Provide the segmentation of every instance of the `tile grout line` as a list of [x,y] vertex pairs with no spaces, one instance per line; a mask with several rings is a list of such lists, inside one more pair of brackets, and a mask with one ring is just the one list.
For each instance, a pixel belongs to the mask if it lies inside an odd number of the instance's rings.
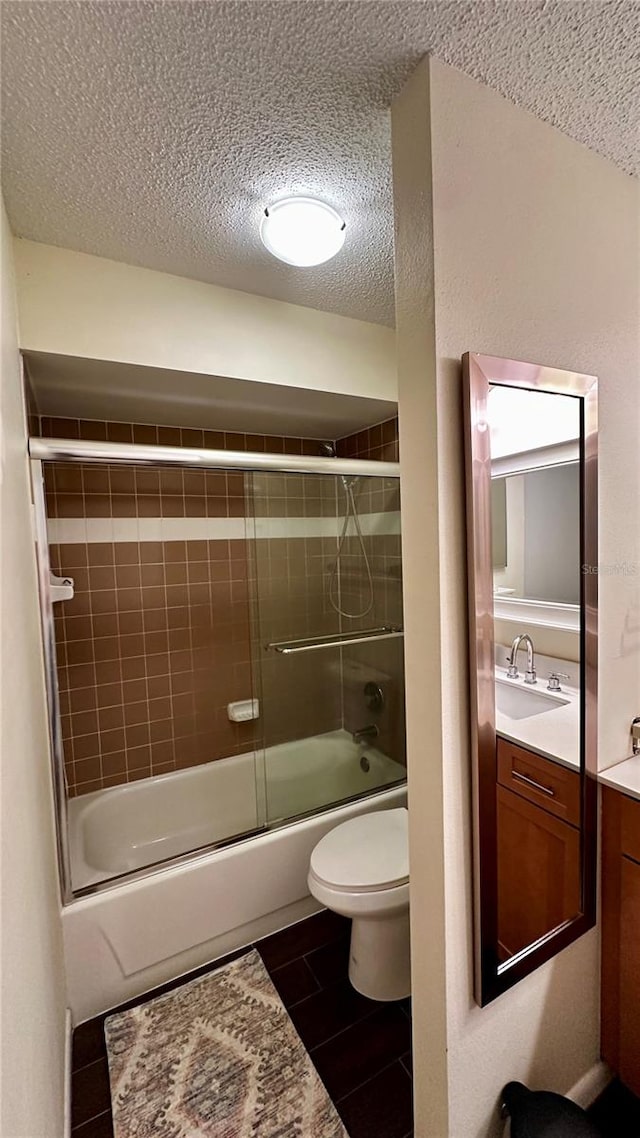
[[364,1015],[341,1029],[318,1044],[311,1048],[302,1040],[308,1054],[311,1056],[322,1047],[334,1041],[346,1032],[363,1023],[374,1015],[379,1009],[375,1008]]
[[80,1070],[84,1070],[88,1067],[93,1066],[99,1063],[107,1062],[107,1055],[105,1050],[104,1056],[101,1056],[85,1064],[79,1068],[73,1068],[72,1074],[77,1074]]
[[94,1123],[98,1120],[106,1116],[112,1117],[112,1111],[110,1107],[108,1110],[102,1111],[74,1127],[72,1127],[71,1133],[72,1137],[79,1134],[82,1129],[92,1123]]
[[72,1126],[72,1135],[76,1133],[82,1128],[105,1116],[109,1116],[112,1117],[112,1112],[111,1101],[108,1109],[101,1111],[77,1124],[76,1126]]
[[401,1059],[398,1057],[387,1063],[374,1074],[370,1076],[362,1082],[358,1084],[349,1091],[342,1095],[332,1100],[336,1106],[369,1084],[377,1080],[387,1071],[395,1065],[400,1064],[408,1078],[411,1078],[406,1071],[402,1063]]

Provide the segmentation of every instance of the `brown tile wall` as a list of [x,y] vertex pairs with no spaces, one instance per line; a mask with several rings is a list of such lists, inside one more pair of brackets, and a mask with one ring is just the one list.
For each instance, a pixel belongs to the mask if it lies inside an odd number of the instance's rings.
[[[124,541],[50,546],[52,571],[75,577],[75,598],[54,607],[65,759],[70,794],[80,794],[245,751],[335,729],[361,727],[361,686],[352,676],[341,686],[340,650],[286,658],[264,650],[265,642],[339,630],[340,620],[327,602],[328,580],[336,555],[336,537],[219,541]],[[247,536],[251,538],[251,517],[343,517],[344,499],[338,480],[324,476],[234,473],[55,463],[44,464],[49,518],[247,517]],[[317,441],[137,425],[42,418],[42,435],[294,453],[318,453]],[[398,620],[399,538],[366,537],[375,579],[376,609],[363,623]],[[394,663],[395,642],[350,649],[346,659],[387,678],[387,687],[400,690],[399,669]],[[397,482],[383,479],[362,481],[357,493],[361,513],[397,509]],[[404,753],[395,696],[390,697],[380,723],[382,747],[395,757]],[[226,703],[255,695],[261,696],[261,719],[253,724],[231,724],[227,718]],[[361,456],[364,437],[387,458],[390,430],[384,425],[342,441]],[[359,603],[363,584],[356,549],[347,603]]]
[[[404,763],[404,689],[402,640],[395,640],[285,657],[264,649],[264,643],[388,624],[402,627],[401,543],[399,535],[363,535],[373,579],[374,606],[366,616],[352,619],[339,616],[329,604],[329,586],[337,555],[337,540],[345,510],[345,496],[341,482],[334,478],[307,476],[290,479],[291,498],[288,494],[289,475],[283,488],[271,481],[281,476],[262,474],[254,476],[254,510],[257,517],[271,516],[275,492],[284,494],[272,516],[282,517],[336,516],[336,537],[258,540],[255,546],[257,586],[259,590],[259,636],[256,640],[256,651],[263,687],[263,722],[266,746],[345,727],[350,732],[374,722],[380,731],[377,747],[392,757]],[[358,538],[348,537],[341,553],[341,608],[348,612],[359,612],[368,605],[368,579]],[[400,510],[398,480],[365,478],[353,486],[359,516]],[[370,679],[382,685],[385,693],[385,707],[373,715],[365,703],[364,686]],[[325,495],[320,509],[318,495]]]
[[[250,750],[262,742],[261,720],[239,725],[228,721],[227,703],[256,695],[252,666],[246,542],[235,541],[127,542],[51,545],[51,570],[75,578],[75,597],[54,607],[65,762],[70,795],[80,794]],[[243,517],[248,513],[243,473],[86,464],[54,463],[44,465],[48,518]],[[318,454],[316,440],[41,417],[39,427],[43,436],[301,454]]]
[[231,724],[225,706],[232,700],[250,697],[253,692],[246,571],[246,553],[244,541],[181,541],[173,542],[133,542],[51,545],[51,569],[74,577],[75,597],[54,607],[59,686],[66,771],[71,796],[250,750],[258,741],[259,723]]
[[336,444],[336,452],[339,457],[348,458],[357,458],[384,461],[399,462],[399,448],[398,417],[390,419],[366,429],[338,440]]
[[319,440],[285,436],[278,436],[205,430],[143,424],[134,424],[42,416],[40,420],[40,434],[45,437],[134,443],[153,445],[195,447],[273,453],[319,455]]
[[[264,648],[267,643],[337,632],[340,621],[328,603],[325,586],[325,566],[335,554],[336,537],[318,537],[258,538],[254,545],[255,568],[254,587],[257,600],[257,619],[255,623],[255,653],[262,686],[263,727],[266,747],[338,729],[343,725],[338,651],[286,656]],[[256,518],[337,518],[336,480],[333,476],[287,475],[265,472],[252,475],[253,511]]]
[[64,463],[52,462],[44,465],[48,518],[106,518],[245,517],[244,474],[236,471],[202,471],[173,467],[157,468],[116,465]]

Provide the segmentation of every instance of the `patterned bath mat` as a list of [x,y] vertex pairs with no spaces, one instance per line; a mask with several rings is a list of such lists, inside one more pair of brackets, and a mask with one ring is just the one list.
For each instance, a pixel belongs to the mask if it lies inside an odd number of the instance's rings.
[[109,1017],[105,1022],[115,1138],[349,1138],[256,950],[145,1005]]

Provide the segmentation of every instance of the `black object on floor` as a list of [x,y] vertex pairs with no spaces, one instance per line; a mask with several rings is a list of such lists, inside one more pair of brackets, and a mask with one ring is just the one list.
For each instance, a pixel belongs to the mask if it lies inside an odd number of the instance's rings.
[[529,1090],[525,1085],[517,1082],[511,1082],[503,1088],[502,1099],[506,1113],[511,1121],[511,1138],[601,1138],[599,1129],[585,1111],[570,1100],[553,1092]]
[[635,1095],[617,1079],[614,1079],[588,1110],[589,1117],[596,1123],[603,1138],[640,1138],[640,1099]]
[[[371,1001],[355,992],[348,980],[350,922],[326,910],[255,944],[275,986],[351,1138],[413,1138],[410,1000],[387,1004]],[[76,1028],[73,1039],[72,1138],[113,1138],[103,1015]],[[127,1003],[117,1010],[138,1006],[245,953],[247,947]]]

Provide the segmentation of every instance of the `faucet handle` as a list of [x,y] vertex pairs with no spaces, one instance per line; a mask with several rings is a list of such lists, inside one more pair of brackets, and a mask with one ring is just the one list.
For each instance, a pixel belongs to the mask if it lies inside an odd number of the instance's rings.
[[516,679],[519,675],[518,669],[515,663],[511,662],[508,656],[508,662],[509,660],[507,671],[507,678]]
[[552,671],[548,678],[547,691],[554,691],[558,692],[562,690],[560,683],[560,679],[570,679],[569,675],[565,673]]

